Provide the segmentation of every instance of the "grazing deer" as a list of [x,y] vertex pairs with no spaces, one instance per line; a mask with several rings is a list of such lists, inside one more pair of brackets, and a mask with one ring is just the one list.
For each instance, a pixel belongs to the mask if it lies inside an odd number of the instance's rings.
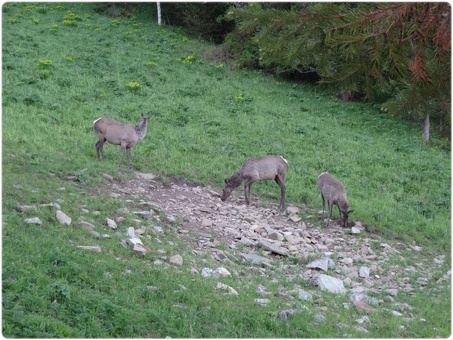
[[288,162],[282,156],[276,155],[266,156],[247,160],[240,170],[230,178],[225,180],[225,186],[222,193],[221,200],[224,201],[230,196],[231,192],[241,184],[244,180],[246,181],[244,187],[246,204],[250,205],[250,193],[252,184],[258,181],[267,180],[274,180],[281,187],[281,193],[280,208],[282,211],[285,207],[285,203],[286,191],[285,182],[288,169]]
[[131,148],[145,137],[149,118],[145,117],[143,112],[139,121],[135,127],[129,124],[121,123],[106,117],[99,118],[93,122],[95,131],[99,139],[96,145],[97,156],[100,160],[104,158],[103,147],[106,141],[114,145],[120,145],[122,150],[119,161],[120,165],[123,154],[127,154],[128,161],[128,165],[130,168],[131,156]]
[[345,189],[342,183],[335,179],[333,176],[326,172],[323,172],[318,176],[317,181],[318,186],[320,190],[323,204],[323,218],[324,220],[325,201],[327,200],[329,211],[329,217],[325,226],[328,227],[330,220],[332,216],[332,210],[334,203],[338,207],[343,227],[348,227],[348,216],[354,210],[348,210],[348,204]]

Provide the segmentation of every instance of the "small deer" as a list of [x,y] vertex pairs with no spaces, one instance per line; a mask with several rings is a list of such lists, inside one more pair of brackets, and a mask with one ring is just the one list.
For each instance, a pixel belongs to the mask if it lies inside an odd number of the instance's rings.
[[327,200],[329,211],[329,217],[325,226],[328,227],[330,220],[332,216],[332,210],[334,203],[338,207],[343,227],[347,227],[349,214],[353,212],[353,210],[348,210],[348,204],[345,189],[342,183],[340,182],[327,172],[323,172],[318,176],[317,181],[318,186],[320,190],[323,204],[323,218],[324,220],[325,201]]
[[288,167],[288,161],[281,156],[277,155],[266,156],[247,160],[238,172],[228,179],[225,179],[225,186],[222,193],[221,200],[224,201],[230,196],[231,192],[241,184],[245,180],[244,188],[246,204],[250,205],[250,193],[252,184],[258,181],[267,180],[274,180],[281,187],[281,198],[279,207],[282,211],[285,207],[286,190],[285,183]]
[[135,127],[129,124],[121,123],[106,117],[99,118],[93,122],[95,132],[99,139],[96,145],[97,156],[100,160],[104,158],[103,147],[106,141],[114,145],[120,145],[122,150],[120,155],[119,164],[121,163],[122,156],[126,153],[128,160],[128,165],[130,168],[131,156],[131,148],[145,137],[149,118],[145,117],[143,112],[139,121]]

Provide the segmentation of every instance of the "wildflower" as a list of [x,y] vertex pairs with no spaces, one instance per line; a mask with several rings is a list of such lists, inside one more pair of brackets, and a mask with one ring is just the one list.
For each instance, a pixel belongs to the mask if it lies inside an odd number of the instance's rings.
[[38,67],[42,69],[46,69],[52,67],[52,60],[48,59],[42,59],[38,60]]
[[33,18],[32,21],[33,23],[38,24],[40,23],[40,19],[36,18]]
[[141,87],[140,83],[139,83],[135,81],[131,82],[130,81],[127,85],[128,88],[132,90],[139,90]]
[[192,64],[196,61],[196,57],[194,55],[190,55],[180,61],[182,61],[182,63],[187,64]]
[[245,100],[243,96],[241,95],[237,95],[239,96],[235,96],[234,99],[236,102],[243,102]]

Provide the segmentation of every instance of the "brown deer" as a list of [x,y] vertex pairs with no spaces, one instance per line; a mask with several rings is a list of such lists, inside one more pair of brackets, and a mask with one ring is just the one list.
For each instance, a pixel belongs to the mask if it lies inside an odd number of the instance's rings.
[[230,196],[231,192],[241,184],[245,180],[244,188],[246,204],[250,205],[250,193],[252,184],[258,181],[267,180],[274,180],[281,187],[281,198],[279,207],[282,211],[285,207],[286,190],[285,183],[288,167],[288,162],[282,156],[276,155],[266,156],[247,160],[239,171],[230,178],[225,180],[225,186],[222,193],[221,200],[224,201]]
[[128,165],[130,168],[131,156],[131,148],[145,137],[149,118],[145,117],[143,112],[139,121],[135,127],[129,124],[121,123],[106,117],[99,118],[93,122],[95,132],[99,139],[96,145],[97,156],[100,160],[104,158],[103,147],[106,141],[114,145],[120,145],[122,150],[120,155],[119,164],[121,163],[122,156],[126,153],[128,160]]
[[340,182],[327,172],[323,172],[318,176],[317,181],[318,186],[320,190],[323,204],[323,214],[322,216],[324,220],[325,201],[327,200],[329,211],[329,217],[325,226],[328,227],[332,214],[333,204],[337,205],[340,215],[342,222],[342,227],[347,227],[349,214],[353,212],[353,210],[348,210],[348,204],[345,189],[342,183]]

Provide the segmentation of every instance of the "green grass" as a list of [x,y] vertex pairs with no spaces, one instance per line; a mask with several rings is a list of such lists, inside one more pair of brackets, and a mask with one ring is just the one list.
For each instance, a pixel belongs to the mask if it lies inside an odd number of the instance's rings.
[[[92,121],[103,115],[135,124],[141,112],[149,113],[151,119],[146,138],[132,149],[132,162],[136,170],[186,178],[222,187],[223,179],[236,172],[247,158],[267,154],[281,154],[290,162],[286,194],[290,203],[320,210],[321,202],[315,183],[318,173],[328,170],[344,182],[353,213],[352,218],[389,237],[420,244],[436,253],[450,253],[451,242],[450,231],[451,170],[449,142],[435,138],[430,146],[422,144],[420,126],[397,120],[380,113],[378,107],[360,103],[343,103],[317,86],[288,83],[253,71],[233,71],[220,62],[211,64],[200,57],[209,45],[189,38],[176,29],[156,26],[144,13],[134,18],[110,18],[96,14],[92,4],[6,3],[3,7],[3,118],[3,335],[26,337],[322,337],[342,336],[342,331],[304,322],[304,315],[297,316],[287,324],[277,322],[253,303],[252,291],[233,302],[231,297],[195,295],[177,291],[181,281],[191,293],[211,289],[212,283],[197,279],[184,272],[175,277],[169,270],[146,266],[141,259],[127,259],[125,265],[111,259],[126,255],[120,250],[94,256],[68,247],[68,239],[83,242],[86,235],[79,230],[56,225],[51,208],[40,209],[40,218],[45,217],[45,228],[23,226],[23,215],[15,211],[16,204],[38,204],[61,200],[65,212],[76,216],[84,205],[106,213],[114,211],[123,204],[117,200],[96,196],[91,190],[102,183],[99,175],[105,172],[124,178],[129,174],[117,166],[119,147],[105,146],[106,161],[97,162]],[[390,324],[373,329],[373,336],[448,336],[450,325],[432,315],[429,322],[441,331],[433,335],[432,328],[420,326],[415,333],[394,334]],[[278,199],[279,191],[273,183],[262,183],[253,187],[253,194]],[[450,297],[447,291],[442,299],[419,297],[420,308],[425,308],[426,301],[436,301],[437,310],[449,311]],[[163,291],[150,292],[143,287],[158,282]],[[133,268],[133,274],[125,279],[125,267]],[[114,274],[111,280],[101,279],[107,271]],[[76,183],[65,181],[68,176],[76,176]],[[347,318],[343,312],[332,320]],[[111,240],[112,249],[117,247],[116,240]],[[171,306],[183,303],[185,308]]]

